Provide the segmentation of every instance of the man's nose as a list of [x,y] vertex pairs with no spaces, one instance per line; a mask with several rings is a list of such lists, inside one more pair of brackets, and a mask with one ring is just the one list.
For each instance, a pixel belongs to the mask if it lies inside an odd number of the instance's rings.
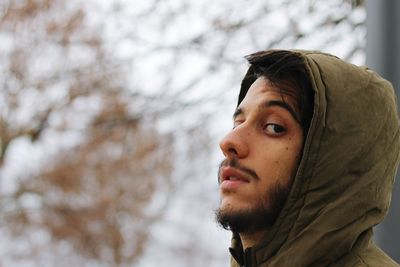
[[240,126],[232,130],[221,140],[219,144],[222,151],[225,157],[229,159],[235,157],[239,159],[247,156],[249,152],[249,148],[247,143],[249,135],[244,127]]

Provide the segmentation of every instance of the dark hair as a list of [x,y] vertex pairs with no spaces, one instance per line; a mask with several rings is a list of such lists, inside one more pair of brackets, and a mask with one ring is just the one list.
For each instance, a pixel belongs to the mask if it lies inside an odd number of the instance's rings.
[[300,123],[304,132],[307,133],[311,120],[313,112],[313,104],[314,100],[313,96],[313,92],[310,80],[304,60],[298,53],[285,50],[271,50],[267,51],[260,51],[245,57],[251,65],[242,81],[237,105],[239,105],[244,98],[251,85],[260,77],[264,77],[274,86],[278,88],[282,94],[291,96],[296,100],[300,111]]

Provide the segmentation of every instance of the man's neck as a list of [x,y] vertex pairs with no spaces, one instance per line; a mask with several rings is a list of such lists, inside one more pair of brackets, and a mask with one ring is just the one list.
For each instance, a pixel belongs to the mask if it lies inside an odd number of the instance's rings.
[[261,231],[249,233],[239,233],[242,244],[244,250],[247,248],[252,247],[259,243],[265,235],[267,231],[268,230],[263,230],[265,231]]

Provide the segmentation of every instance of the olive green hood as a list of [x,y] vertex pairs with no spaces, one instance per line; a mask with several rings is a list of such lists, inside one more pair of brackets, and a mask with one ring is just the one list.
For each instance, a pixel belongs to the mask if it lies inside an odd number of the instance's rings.
[[[400,146],[399,125],[396,100],[392,85],[369,69],[347,63],[331,55],[318,52],[297,50],[306,64],[314,91],[314,113],[305,143],[302,158],[291,191],[285,206],[271,230],[260,244],[253,248],[250,255],[252,266],[327,266],[398,266],[372,243],[372,227],[382,221],[386,214],[390,203],[392,187],[398,163]],[[234,236],[232,245],[237,247],[237,241]]]

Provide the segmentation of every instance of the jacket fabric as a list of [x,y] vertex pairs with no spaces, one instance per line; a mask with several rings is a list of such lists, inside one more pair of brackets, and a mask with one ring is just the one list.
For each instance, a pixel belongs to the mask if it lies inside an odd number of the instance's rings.
[[304,144],[303,153],[292,187],[285,205],[272,228],[258,245],[243,252],[239,236],[233,232],[231,252],[231,266],[303,267],[336,266],[344,267],[369,266],[375,267],[390,266],[399,266],[373,243],[373,227],[382,221],[388,211],[394,179],[399,159],[400,143],[400,127],[395,94],[392,85],[374,72],[365,67],[359,67],[345,62],[334,56],[320,52],[295,50],[304,59],[314,91],[314,112],[310,127]]

